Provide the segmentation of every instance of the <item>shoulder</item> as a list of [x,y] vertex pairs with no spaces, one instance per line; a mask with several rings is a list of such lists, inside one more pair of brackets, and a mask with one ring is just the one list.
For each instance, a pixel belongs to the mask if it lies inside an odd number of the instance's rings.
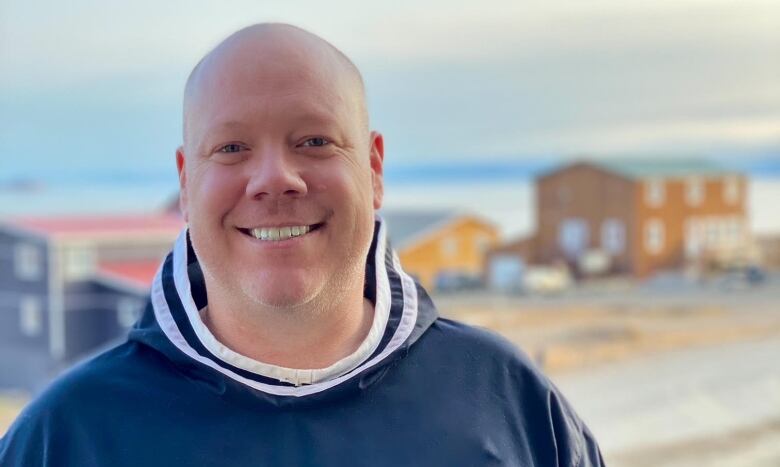
[[76,366],[59,377],[31,402],[23,410],[0,441],[0,465],[65,465],[69,459],[82,458],[81,449],[88,449],[93,434],[107,417],[110,410],[123,405],[127,392],[144,385],[149,385],[149,356],[141,355],[143,351],[135,343],[124,343]]
[[89,406],[95,406],[105,402],[117,401],[119,397],[150,383],[158,367],[165,364],[151,352],[147,352],[145,347],[133,342],[126,342],[117,346],[76,365],[55,379],[31,404],[31,409],[48,410],[55,409],[64,411],[77,410],[81,413]]
[[603,464],[597,443],[591,433],[558,388],[543,374],[526,354],[505,338],[492,331],[448,319],[438,318],[419,342],[429,349],[419,354],[430,353],[447,368],[456,373],[455,377],[469,388],[472,398],[482,397],[480,393],[488,394],[489,398],[501,401],[500,409],[504,416],[513,419],[516,426],[528,439],[529,446],[549,446],[556,451],[557,465],[584,467]]
[[527,354],[507,339],[497,333],[487,329],[470,325],[450,319],[438,318],[431,326],[426,333],[427,345],[437,348],[465,366],[475,365],[487,369],[499,370],[506,375],[527,379],[535,384],[542,386],[545,390],[550,388],[549,380],[544,376]]

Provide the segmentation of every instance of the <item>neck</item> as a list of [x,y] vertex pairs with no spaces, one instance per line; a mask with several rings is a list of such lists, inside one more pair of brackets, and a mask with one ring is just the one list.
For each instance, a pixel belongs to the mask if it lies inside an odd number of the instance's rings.
[[374,312],[373,304],[362,296],[362,282],[359,289],[340,294],[344,299],[337,303],[329,299],[326,306],[313,304],[292,309],[268,308],[255,304],[239,303],[230,299],[236,295],[208,288],[209,305],[201,315],[204,323],[220,342],[237,353],[268,364],[297,369],[316,369],[325,368],[354,352],[364,340],[372,324]]

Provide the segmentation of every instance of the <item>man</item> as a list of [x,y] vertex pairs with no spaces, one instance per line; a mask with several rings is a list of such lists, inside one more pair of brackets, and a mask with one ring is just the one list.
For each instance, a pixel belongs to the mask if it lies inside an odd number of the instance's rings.
[[124,344],[70,371],[26,409],[0,444],[0,464],[68,466],[253,465],[589,466],[602,464],[596,442],[554,387],[511,345],[493,334],[440,318],[426,292],[404,272],[388,243],[384,222],[374,214],[382,202],[383,139],[379,133],[369,131],[362,79],[353,64],[330,44],[309,33],[288,25],[266,24],[246,28],[229,37],[198,64],[187,82],[184,101],[184,143],[176,153],[181,189],[181,207],[188,225],[157,274],[146,311]]

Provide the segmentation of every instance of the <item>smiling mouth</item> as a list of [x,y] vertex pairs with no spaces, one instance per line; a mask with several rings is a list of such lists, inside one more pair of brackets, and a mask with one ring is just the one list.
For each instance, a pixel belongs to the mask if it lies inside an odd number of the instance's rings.
[[310,225],[275,227],[241,228],[237,229],[244,234],[259,240],[266,241],[281,241],[288,240],[292,238],[300,237],[317,230],[322,227],[325,223],[318,223]]

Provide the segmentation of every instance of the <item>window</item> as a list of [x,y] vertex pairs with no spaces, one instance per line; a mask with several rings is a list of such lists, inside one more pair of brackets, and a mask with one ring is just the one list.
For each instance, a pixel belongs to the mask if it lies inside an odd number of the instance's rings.
[[129,328],[134,325],[140,314],[141,306],[141,302],[133,298],[123,297],[118,300],[117,305],[117,321],[119,325],[125,328]]
[[452,257],[456,256],[458,247],[457,237],[446,237],[441,244],[441,253],[446,257]]
[[485,253],[491,245],[491,240],[489,236],[484,234],[477,234],[474,241],[474,246],[476,251],[481,254]]
[[740,197],[740,186],[738,177],[734,176],[728,176],[724,178],[723,185],[723,197],[724,201],[728,204],[738,204]]
[[685,234],[685,249],[687,257],[693,258],[699,256],[702,250],[704,244],[703,223],[699,218],[690,218],[686,221]]
[[686,181],[685,194],[685,198],[687,203],[692,206],[697,206],[703,203],[705,191],[704,180],[698,177],[691,177]]
[[658,254],[664,249],[664,227],[663,222],[659,219],[649,219],[645,225],[645,249],[651,254]]
[[589,240],[589,232],[587,223],[583,219],[575,218],[570,218],[564,220],[559,227],[558,241],[560,247],[567,256],[572,257],[577,257],[587,248]]
[[708,246],[715,246],[718,244],[720,236],[719,228],[719,224],[716,218],[708,218],[706,225],[706,241]]
[[33,244],[25,243],[20,243],[15,246],[14,253],[14,268],[17,278],[24,280],[36,280],[41,277],[43,268],[42,263],[41,251],[39,247]]
[[89,276],[93,273],[96,259],[94,250],[85,246],[70,246],[64,250],[64,265],[65,277],[70,280],[79,280]]
[[651,179],[646,182],[645,187],[645,200],[648,206],[657,207],[663,205],[665,198],[665,188],[664,181],[659,179]]
[[742,222],[739,217],[731,217],[728,222],[728,229],[727,238],[732,242],[736,243],[742,241],[743,233]]
[[42,330],[42,317],[41,302],[39,298],[34,296],[23,296],[20,301],[19,308],[19,313],[20,329],[23,334],[30,337],[34,337],[40,335]]
[[609,218],[602,223],[601,236],[601,247],[608,253],[614,255],[621,254],[625,248],[625,226],[619,219]]

